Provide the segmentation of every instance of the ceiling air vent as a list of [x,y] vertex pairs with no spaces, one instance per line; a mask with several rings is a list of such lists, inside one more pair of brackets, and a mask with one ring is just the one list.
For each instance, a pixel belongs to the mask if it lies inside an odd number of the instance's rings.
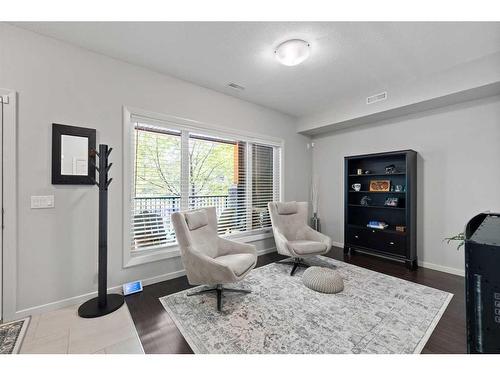
[[383,92],[366,98],[366,104],[372,104],[376,102],[382,101],[387,99],[387,92]]
[[238,91],[242,91],[245,90],[245,87],[242,86],[232,82],[228,84],[229,87],[233,89]]

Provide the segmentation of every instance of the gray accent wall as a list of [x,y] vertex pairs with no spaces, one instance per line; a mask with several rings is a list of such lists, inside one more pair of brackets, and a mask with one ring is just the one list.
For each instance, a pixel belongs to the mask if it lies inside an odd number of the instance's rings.
[[[97,291],[97,215],[98,193],[94,186],[51,186],[51,126],[53,122],[97,129],[97,143],[106,143],[113,147],[111,176],[113,180],[109,193],[109,286],[116,286],[128,281],[151,278],[180,271],[182,267],[179,257],[123,269],[122,261],[123,238],[122,233],[122,214],[123,210],[122,185],[129,182],[122,180],[122,109],[124,105],[213,124],[223,127],[282,138],[285,142],[284,160],[285,198],[291,200],[307,200],[310,178],[311,156],[306,147],[309,138],[296,134],[296,123],[293,117],[164,75],[110,58],[0,22],[0,86],[18,92],[18,229],[16,311],[28,311],[32,308],[69,299]],[[30,210],[30,195],[55,195],[55,209]],[[259,249],[266,249],[275,245],[271,239],[257,242]]]
[[407,116],[342,130],[314,138],[313,173],[320,176],[320,197],[319,212],[324,232],[332,237],[338,245],[344,243],[344,172],[344,156],[407,149],[413,149],[418,152],[418,174],[417,245],[420,264],[426,267],[463,275],[464,267],[463,249],[457,251],[455,243],[449,245],[442,239],[462,231],[467,221],[477,213],[486,210],[500,212],[500,175],[499,171],[500,153],[500,96],[493,96]]

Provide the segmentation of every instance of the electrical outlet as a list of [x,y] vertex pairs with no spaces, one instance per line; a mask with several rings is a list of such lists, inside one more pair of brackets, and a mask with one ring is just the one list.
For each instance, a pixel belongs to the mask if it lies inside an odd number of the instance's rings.
[[54,208],[55,204],[55,200],[53,195],[49,195],[47,196],[31,196],[31,208],[33,209],[37,209]]

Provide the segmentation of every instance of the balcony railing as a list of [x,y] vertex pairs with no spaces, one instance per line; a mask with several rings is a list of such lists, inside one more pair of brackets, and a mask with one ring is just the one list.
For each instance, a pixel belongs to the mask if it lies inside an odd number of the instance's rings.
[[[171,214],[180,210],[181,200],[180,196],[156,196],[152,197],[135,197],[133,211],[133,237],[132,250],[142,250],[151,247],[173,243],[175,242],[175,235],[173,226],[171,220]],[[211,206],[216,206],[217,217],[219,217],[228,206],[228,195],[200,195],[198,196],[190,196],[188,199],[189,208],[193,209]]]
[[[135,197],[133,209],[133,228],[132,251],[139,251],[175,243],[176,239],[174,230],[171,220],[171,214],[181,210],[181,198],[177,196],[154,196],[152,197]],[[188,203],[189,209],[194,209],[211,206],[215,206],[219,226],[218,231],[220,235],[239,233],[245,231],[270,227],[269,215],[265,207],[266,203],[259,202],[259,206],[252,208],[250,222],[245,207],[236,203],[229,195],[199,195],[188,197]]]

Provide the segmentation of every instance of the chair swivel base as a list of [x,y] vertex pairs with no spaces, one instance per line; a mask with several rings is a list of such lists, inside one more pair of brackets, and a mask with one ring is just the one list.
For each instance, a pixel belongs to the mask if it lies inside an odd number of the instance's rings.
[[222,284],[218,284],[214,287],[208,288],[197,291],[192,292],[187,294],[187,296],[192,296],[214,292],[216,293],[217,297],[217,310],[220,311],[222,310],[222,296],[223,292],[227,292],[242,293],[247,294],[252,292],[249,290],[239,289],[225,288]]
[[303,259],[301,258],[293,258],[293,260],[285,259],[287,260],[280,261],[276,263],[282,264],[286,264],[291,265],[293,266],[290,274],[292,277],[296,271],[299,268],[297,267],[307,268],[310,266],[309,265],[305,263]]

